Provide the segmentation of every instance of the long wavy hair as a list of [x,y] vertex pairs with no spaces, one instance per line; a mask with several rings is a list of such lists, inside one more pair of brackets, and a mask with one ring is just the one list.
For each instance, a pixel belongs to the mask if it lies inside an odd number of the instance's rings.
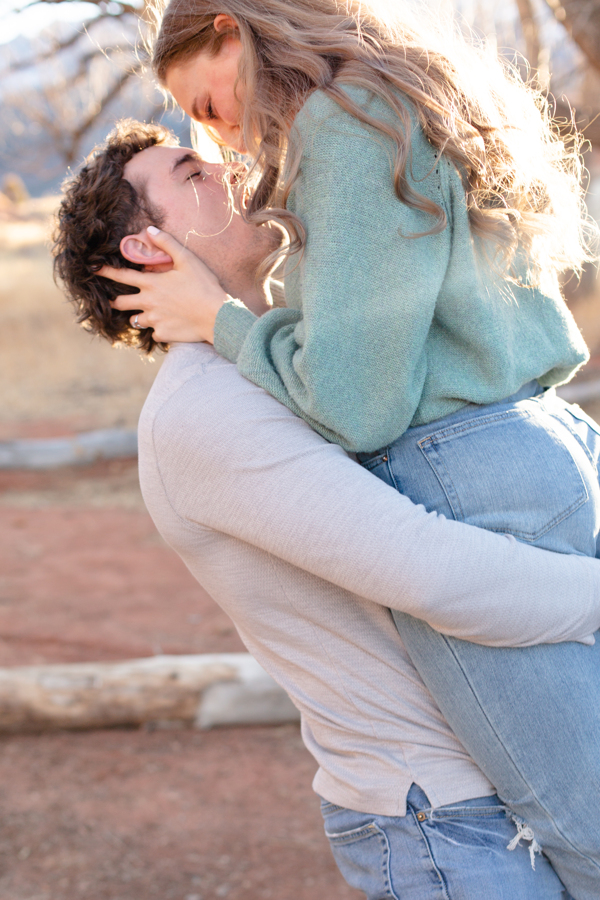
[[[214,17],[225,12],[235,21],[243,47],[238,81],[244,88],[241,127],[253,163],[248,176],[251,196],[246,215],[256,222],[275,220],[286,229],[290,241],[284,249],[289,255],[304,247],[305,231],[299,218],[284,208],[299,167],[301,149],[289,141],[294,116],[312,91],[318,88],[356,118],[394,141],[396,155],[392,181],[399,201],[432,215],[431,234],[443,230],[447,223],[443,209],[414,190],[407,181],[411,143],[410,104],[427,139],[453,162],[462,177],[472,232],[481,237],[495,268],[506,278],[516,277],[515,257],[528,260],[527,284],[536,285],[548,275],[570,269],[577,271],[591,257],[590,238],[582,203],[580,138],[573,128],[567,138],[551,121],[547,102],[533,84],[525,85],[517,72],[481,47],[468,44],[452,26],[435,29],[405,22],[376,0],[172,0],[165,10],[163,0],[153,0],[157,30],[153,48],[153,68],[163,85],[170,67],[186,62],[203,49],[216,56],[226,35],[213,29]],[[343,89],[348,84],[363,86],[385,100],[397,114],[397,124],[389,125],[370,116]]]

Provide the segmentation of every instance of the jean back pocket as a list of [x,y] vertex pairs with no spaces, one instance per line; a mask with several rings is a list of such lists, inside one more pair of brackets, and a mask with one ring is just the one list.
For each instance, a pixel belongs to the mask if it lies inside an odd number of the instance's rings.
[[489,530],[510,534],[522,541],[535,542],[585,504],[588,499],[588,492],[577,461],[581,456],[584,466],[588,463],[578,443],[565,426],[538,407],[532,411],[523,406],[475,417],[429,434],[418,442],[421,451],[442,487],[455,519]]

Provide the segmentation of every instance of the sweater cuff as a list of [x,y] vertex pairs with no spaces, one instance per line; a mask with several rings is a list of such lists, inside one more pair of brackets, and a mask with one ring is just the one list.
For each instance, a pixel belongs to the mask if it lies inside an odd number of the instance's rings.
[[232,362],[236,363],[243,344],[250,330],[258,317],[245,307],[240,301],[230,298],[223,304],[217,315],[214,327],[214,348],[222,356]]

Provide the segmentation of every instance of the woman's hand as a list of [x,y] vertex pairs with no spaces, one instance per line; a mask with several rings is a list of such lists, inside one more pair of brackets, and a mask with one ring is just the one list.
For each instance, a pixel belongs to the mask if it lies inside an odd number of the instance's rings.
[[128,268],[102,267],[97,273],[112,280],[139,288],[140,293],[118,296],[112,303],[113,308],[121,310],[142,309],[141,313],[131,317],[132,326],[141,329],[152,327],[154,340],[158,342],[192,342],[205,341],[213,344],[215,319],[219,310],[228,297],[211,270],[197,257],[183,246],[171,235],[150,226],[147,230],[149,238],[173,263],[159,266],[161,271],[139,271]]

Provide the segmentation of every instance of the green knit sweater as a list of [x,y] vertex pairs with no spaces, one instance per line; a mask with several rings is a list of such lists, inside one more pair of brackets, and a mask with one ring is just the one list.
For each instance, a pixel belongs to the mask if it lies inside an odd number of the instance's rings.
[[[293,138],[302,142],[301,168],[287,204],[306,226],[307,240],[304,254],[289,261],[285,284],[287,308],[270,310],[259,319],[238,302],[226,302],[216,318],[214,346],[247,378],[267,390],[329,440],[349,450],[368,452],[387,446],[412,426],[428,423],[452,413],[467,403],[488,404],[505,398],[534,378],[546,387],[567,381],[588,356],[584,341],[556,286],[547,292],[494,279],[469,228],[464,190],[457,169],[434,149],[413,120],[412,157],[407,179],[414,189],[444,207],[449,224],[440,234],[410,237],[432,229],[432,216],[399,202],[392,184],[393,143],[379,132],[362,125],[319,90],[311,95],[295,120]],[[348,86],[346,91],[376,118],[391,121],[395,114],[388,105],[365,90]]]

